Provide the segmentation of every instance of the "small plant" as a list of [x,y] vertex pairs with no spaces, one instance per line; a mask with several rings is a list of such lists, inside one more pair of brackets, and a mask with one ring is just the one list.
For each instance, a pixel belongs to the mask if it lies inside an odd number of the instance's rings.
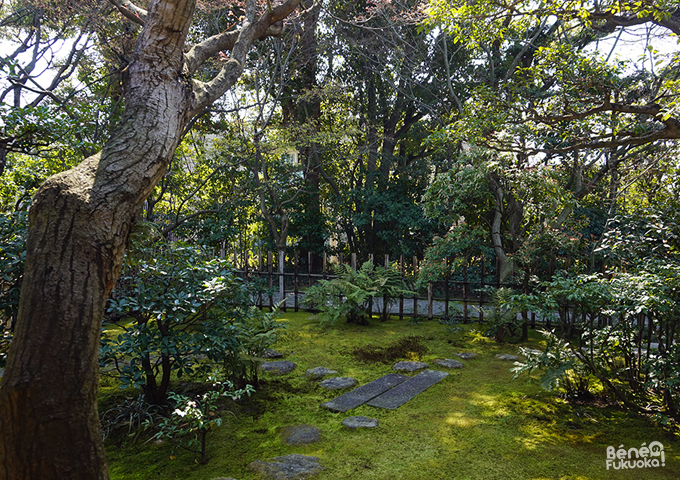
[[391,267],[375,267],[371,261],[364,263],[359,270],[354,270],[351,266],[344,264],[339,266],[340,277],[330,280],[322,280],[308,290],[303,304],[320,309],[319,318],[322,323],[334,324],[343,317],[349,323],[366,324],[371,314],[375,298],[382,298],[382,310],[380,314],[383,321],[389,317],[389,308],[394,299],[402,295],[411,295],[415,293],[406,289],[397,270]]
[[167,418],[158,423],[158,432],[152,437],[157,439],[168,438],[177,442],[179,446],[191,452],[199,454],[201,464],[207,463],[206,452],[206,444],[207,434],[211,429],[221,426],[222,420],[217,411],[217,400],[221,397],[231,397],[234,401],[245,395],[250,395],[253,391],[252,386],[248,385],[243,389],[235,390],[229,381],[219,382],[212,376],[207,379],[213,384],[213,389],[192,399],[186,396],[172,392],[168,395],[171,400],[175,402],[175,408]]
[[529,374],[536,369],[544,370],[541,380],[541,386],[547,390],[552,391],[561,388],[567,397],[581,397],[591,395],[590,388],[590,375],[587,368],[574,353],[568,342],[560,338],[552,332],[540,331],[546,338],[546,348],[542,351],[519,347],[526,359],[525,363],[517,363],[518,366],[512,369],[516,378],[523,373]]
[[102,414],[100,419],[103,439],[105,439],[119,431],[127,430],[128,436],[136,438],[142,432],[142,427],[152,425],[160,414],[160,407],[147,403],[142,393],[139,396],[133,399],[127,399],[121,403],[114,406]]

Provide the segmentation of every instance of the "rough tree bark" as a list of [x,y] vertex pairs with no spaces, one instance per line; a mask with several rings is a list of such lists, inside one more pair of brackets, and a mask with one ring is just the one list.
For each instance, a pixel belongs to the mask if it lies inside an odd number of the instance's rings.
[[[0,480],[35,479],[108,479],[97,409],[99,335],[106,301],[120,272],[125,248],[136,211],[162,176],[189,120],[233,86],[243,69],[247,51],[255,40],[277,32],[275,26],[296,8],[300,0],[289,0],[258,15],[255,0],[246,1],[246,17],[240,30],[221,33],[183,52],[196,0],[151,0],[148,11],[139,10],[128,17],[143,25],[129,69],[125,115],[104,149],[73,169],[50,178],[38,191],[31,207],[25,273],[16,328],[0,390]],[[202,63],[224,49],[232,53],[215,79],[204,83],[190,78]],[[110,0],[123,12],[131,12],[131,2]]]

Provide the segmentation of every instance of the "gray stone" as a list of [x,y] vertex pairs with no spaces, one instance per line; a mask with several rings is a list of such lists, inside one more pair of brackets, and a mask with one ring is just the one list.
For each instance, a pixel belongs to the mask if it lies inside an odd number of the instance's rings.
[[351,377],[334,377],[323,381],[318,385],[329,390],[334,390],[348,388],[352,387],[358,384],[357,380]]
[[402,361],[395,364],[392,368],[398,371],[406,371],[411,372],[422,369],[427,368],[429,365],[423,362],[411,361]]
[[270,372],[281,374],[288,373],[294,370],[297,366],[294,362],[288,361],[279,361],[275,362],[265,362],[260,365],[260,368],[265,371]]
[[294,454],[277,457],[264,461],[260,460],[250,463],[249,468],[253,471],[261,475],[265,480],[296,480],[309,477],[319,473],[324,470],[317,457]]
[[345,412],[357,407],[377,396],[387,391],[391,388],[405,381],[409,377],[399,374],[391,373],[342,395],[339,396],[327,402],[321,404],[321,406],[336,412]]
[[321,378],[326,375],[339,373],[336,371],[332,370],[325,367],[315,367],[317,368],[310,369],[306,371],[305,375],[312,378],[312,379],[316,379]]
[[349,428],[353,429],[360,428],[376,428],[378,425],[378,420],[374,418],[371,418],[363,416],[355,416],[346,418],[342,421],[342,425]]
[[515,361],[519,360],[519,357],[514,355],[506,354],[496,354],[495,357],[501,360]]
[[461,362],[455,360],[449,359],[437,359],[439,360],[434,360],[434,363],[446,368],[463,368],[464,364]]
[[285,443],[289,445],[298,445],[309,444],[321,441],[321,431],[318,427],[311,425],[296,425],[298,426],[285,427],[282,436]]
[[271,359],[278,358],[283,358],[282,354],[272,349],[265,349],[262,355],[263,358]]
[[473,352],[464,352],[462,353],[454,353],[454,355],[456,355],[464,359],[471,359],[477,357],[477,354]]
[[368,405],[382,408],[395,409],[402,405],[441,380],[446,377],[449,373],[431,370],[426,370],[389,390],[366,403]]

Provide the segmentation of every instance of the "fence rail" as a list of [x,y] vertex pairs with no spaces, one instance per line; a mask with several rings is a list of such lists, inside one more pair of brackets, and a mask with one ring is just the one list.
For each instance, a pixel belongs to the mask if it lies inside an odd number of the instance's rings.
[[[483,290],[488,286],[499,287],[519,287],[517,283],[501,283],[497,275],[498,269],[494,264],[490,269],[488,259],[483,258],[475,265],[474,272],[469,272],[469,267],[464,267],[461,273],[455,277],[445,277],[443,281],[431,282],[414,296],[396,298],[390,306],[390,313],[402,319],[406,317],[417,318],[447,318],[458,317],[465,321],[472,319],[484,321],[485,307],[489,306],[488,293]],[[338,278],[332,271],[332,265],[345,262],[342,255],[330,258],[325,254],[320,258],[321,268],[314,270],[312,255],[308,255],[307,260],[303,265],[298,254],[291,255],[291,262],[282,265],[274,260],[277,256],[270,252],[249,259],[246,254],[240,258],[234,257],[234,264],[241,266],[235,270],[244,279],[255,280],[264,287],[254,300],[259,308],[273,307],[280,302],[283,312],[290,308],[297,312],[301,310],[313,312],[314,310],[303,305],[305,291],[320,280]],[[409,262],[402,255],[396,263],[402,278],[413,289],[419,274],[419,260],[414,256]],[[349,264],[353,269],[357,268],[357,254],[351,254]],[[382,308],[382,299],[375,299],[375,308]],[[386,255],[382,263],[386,266],[393,264]],[[531,315],[535,324],[535,315]]]

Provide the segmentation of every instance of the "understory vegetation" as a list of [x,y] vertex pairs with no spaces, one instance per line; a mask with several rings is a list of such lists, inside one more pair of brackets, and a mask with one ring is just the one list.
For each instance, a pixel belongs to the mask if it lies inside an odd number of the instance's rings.
[[[680,467],[680,440],[648,415],[639,416],[627,410],[594,379],[592,385],[593,397],[570,396],[562,383],[555,395],[541,388],[539,372],[513,380],[513,362],[496,358],[497,353],[517,354],[517,345],[499,344],[482,333],[480,325],[470,324],[453,333],[437,321],[424,321],[417,325],[396,319],[380,322],[376,317],[366,325],[340,323],[331,328],[322,327],[306,313],[288,313],[280,319],[289,325],[275,346],[285,359],[297,363],[297,369],[285,375],[262,374],[257,392],[238,401],[222,399],[218,412],[223,417],[223,426],[208,433],[207,464],[199,465],[197,455],[176,447],[174,443],[149,440],[154,429],[130,436],[126,428],[109,437],[106,443],[112,479],[198,479],[232,477],[247,480],[257,478],[246,466],[253,461],[293,453],[318,456],[326,470],[317,479],[489,479],[568,478],[579,479],[639,479],[639,471],[606,471],[606,447],[624,445],[628,448],[659,440],[665,447],[665,467],[644,469],[645,479],[673,479]],[[392,371],[391,362],[406,359],[424,361],[435,367],[432,361],[439,358],[459,358],[453,353],[474,352],[478,357],[464,361],[463,369],[447,370],[450,376],[394,411],[362,406],[345,414],[333,413],[319,406],[340,393],[325,390],[303,373],[310,368],[325,366],[364,384]],[[322,430],[322,442],[291,447],[283,442],[282,433],[286,427],[299,424],[314,425]],[[137,396],[138,390],[120,390],[115,380],[102,380],[100,410]],[[378,429],[347,430],[340,422],[349,415],[363,415],[379,420]],[[543,350],[547,343],[539,333],[530,329],[527,347]],[[174,382],[174,387],[189,394],[202,388],[190,379]]]

